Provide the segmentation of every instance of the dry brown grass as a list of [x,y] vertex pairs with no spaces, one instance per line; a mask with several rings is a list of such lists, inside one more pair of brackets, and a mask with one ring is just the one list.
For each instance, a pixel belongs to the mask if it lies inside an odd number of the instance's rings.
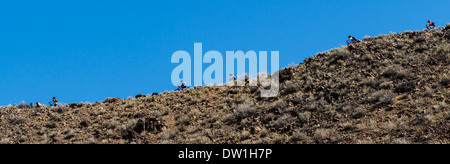
[[[450,26],[440,30],[407,32],[368,38],[359,43],[315,55],[296,66],[281,71],[280,95],[273,98],[261,98],[259,95],[260,87],[235,87],[217,86],[207,87],[203,86],[189,89],[133,99],[108,98],[103,102],[88,104],[73,104],[56,107],[30,107],[26,105],[4,107],[0,107],[0,143],[117,143],[121,144],[132,143],[213,143],[217,144],[238,143],[390,143],[398,144],[409,143],[450,143],[450,88],[450,47],[449,40]],[[157,118],[164,122],[164,127],[157,130],[137,128],[145,127],[141,121],[149,118]]]

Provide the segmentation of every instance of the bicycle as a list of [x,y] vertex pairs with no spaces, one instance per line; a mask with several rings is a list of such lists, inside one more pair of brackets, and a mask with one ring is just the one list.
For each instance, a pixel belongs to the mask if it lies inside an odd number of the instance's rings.
[[360,42],[360,40],[359,40],[349,39],[351,40],[347,40],[347,45],[350,45],[351,44]]
[[49,103],[50,108],[51,106],[55,106],[56,108],[57,104],[55,102],[51,101]]

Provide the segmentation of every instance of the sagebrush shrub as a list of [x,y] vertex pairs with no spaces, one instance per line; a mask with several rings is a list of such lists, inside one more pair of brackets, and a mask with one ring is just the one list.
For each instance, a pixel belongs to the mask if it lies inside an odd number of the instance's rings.
[[253,103],[242,103],[244,104],[239,104],[234,112],[234,114],[235,118],[240,120],[241,119],[251,116],[256,113],[256,111],[255,107]]
[[413,82],[408,81],[408,82],[401,83],[401,84],[396,87],[395,87],[394,91],[398,93],[403,93],[411,91],[415,88],[415,83]]

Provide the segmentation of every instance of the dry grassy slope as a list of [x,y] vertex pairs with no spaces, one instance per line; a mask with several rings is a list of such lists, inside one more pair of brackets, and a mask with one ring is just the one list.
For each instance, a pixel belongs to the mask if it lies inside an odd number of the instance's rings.
[[[0,108],[0,143],[220,143],[400,143],[450,143],[450,93],[449,89],[450,83],[450,25],[443,30],[409,32],[365,38],[363,42],[318,54],[295,67],[281,70],[280,96],[272,98],[260,98],[258,87],[198,87],[176,92],[170,92],[158,95],[134,99],[110,99],[90,104],[74,104],[52,108],[46,107],[13,106]],[[149,131],[135,132],[139,120],[153,116],[165,121],[165,127],[158,131]]]

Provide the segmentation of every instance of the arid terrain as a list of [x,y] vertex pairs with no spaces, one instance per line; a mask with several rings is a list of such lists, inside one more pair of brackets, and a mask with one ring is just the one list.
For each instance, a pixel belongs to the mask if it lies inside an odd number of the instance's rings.
[[202,86],[179,91],[173,91],[155,95],[140,95],[130,99],[108,98],[104,101],[87,104],[77,103],[55,107],[51,107],[22,104],[4,107],[0,107],[0,143],[37,143],[41,144],[54,143],[89,143],[104,144],[108,143],[129,144],[163,143],[240,144],[366,144],[418,144],[450,143],[450,26],[435,30],[413,31],[365,38],[361,42],[328,51],[306,59],[300,64],[279,70],[280,89],[278,97],[264,98],[260,96],[261,86],[230,87],[226,86]]

